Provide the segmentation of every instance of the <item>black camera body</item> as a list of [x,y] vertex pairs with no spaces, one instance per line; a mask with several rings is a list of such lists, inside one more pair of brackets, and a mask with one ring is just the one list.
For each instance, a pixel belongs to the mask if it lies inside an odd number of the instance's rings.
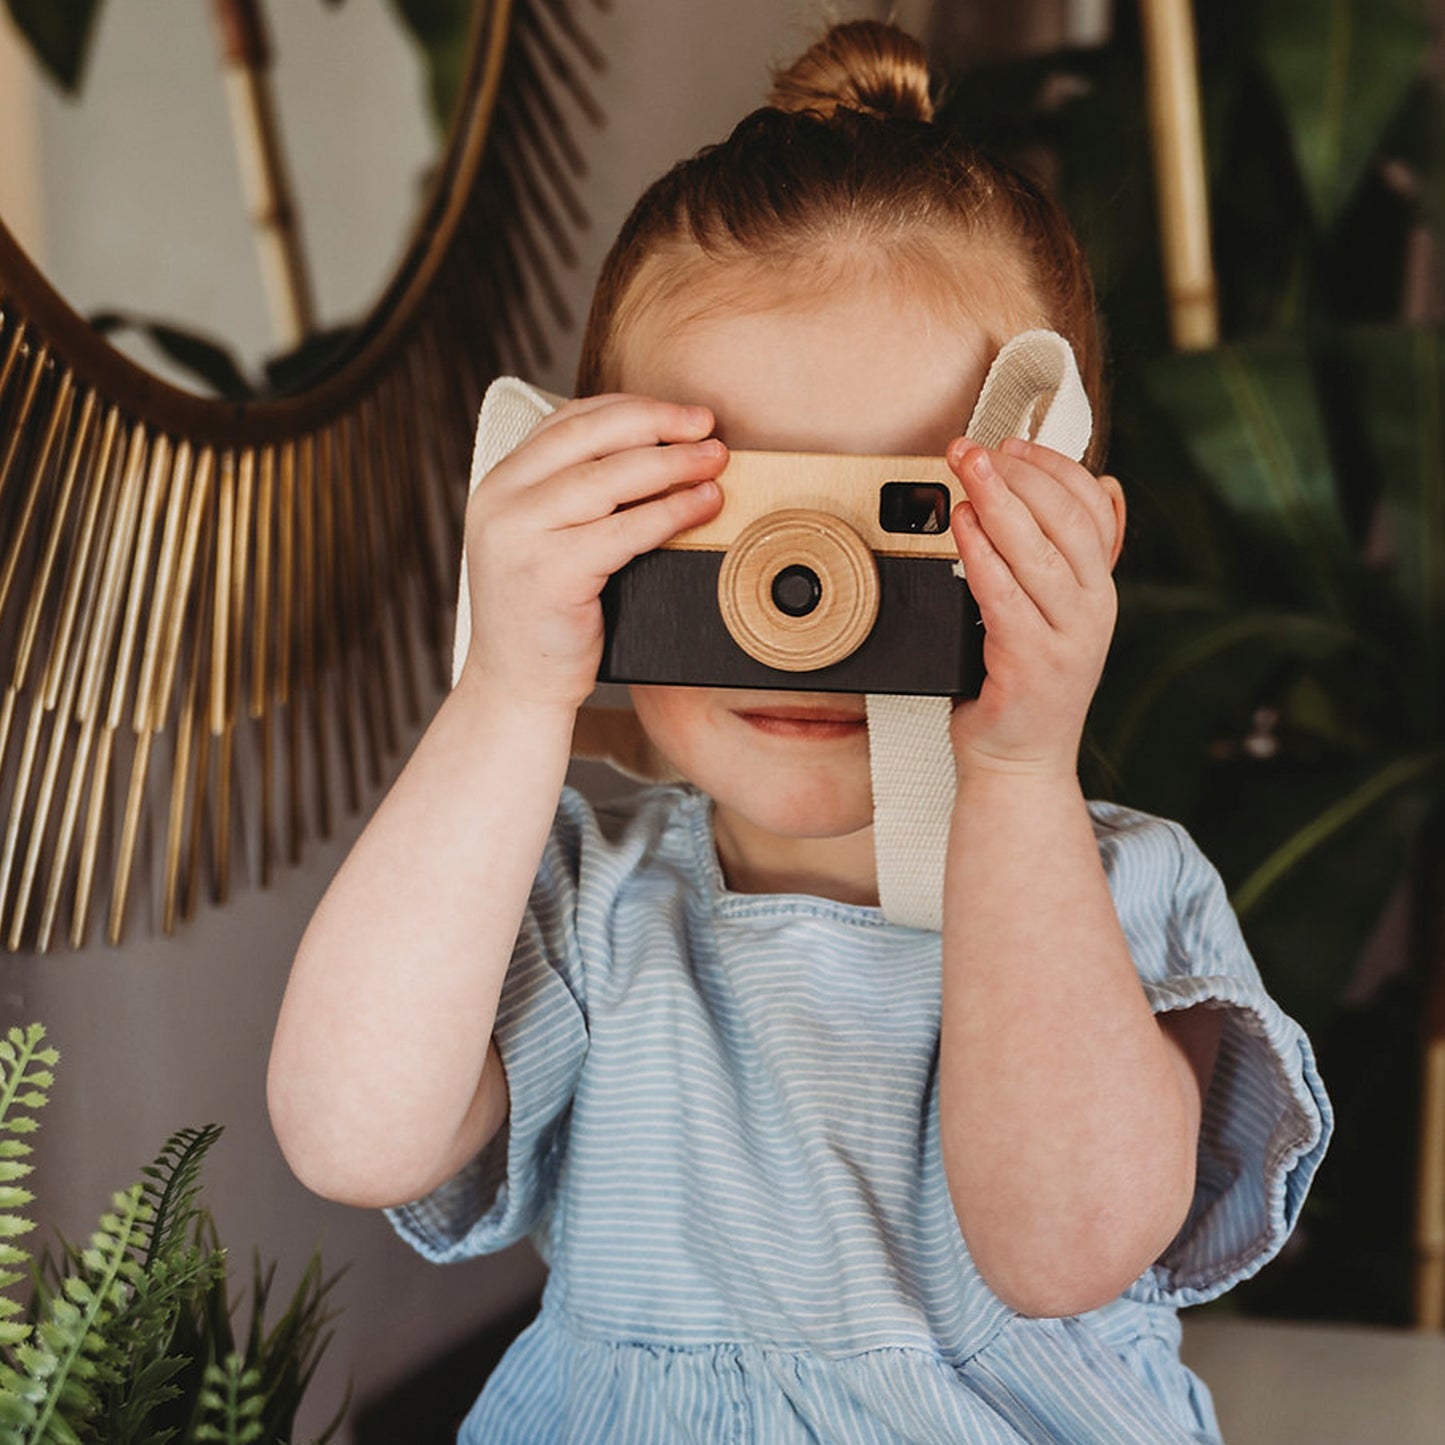
[[955,568],[958,556],[947,521],[964,490],[943,459],[734,451],[720,479],[725,503],[714,519],[631,561],[610,579],[602,595],[606,636],[599,678],[601,682],[738,687],[769,690],[976,696],[981,685],[983,629],[971,594]]

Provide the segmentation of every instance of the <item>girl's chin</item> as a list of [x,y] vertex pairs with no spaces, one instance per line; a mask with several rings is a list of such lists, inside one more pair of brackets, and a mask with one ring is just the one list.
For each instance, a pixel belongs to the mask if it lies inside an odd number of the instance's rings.
[[872,826],[871,798],[863,800],[856,806],[843,805],[835,796],[815,801],[806,799],[782,800],[775,796],[738,796],[720,801],[727,812],[747,829],[781,842],[816,843],[854,839]]

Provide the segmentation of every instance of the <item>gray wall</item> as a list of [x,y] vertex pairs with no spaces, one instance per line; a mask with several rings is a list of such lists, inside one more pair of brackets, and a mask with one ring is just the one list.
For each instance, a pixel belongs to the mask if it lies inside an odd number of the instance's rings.
[[[244,886],[225,908],[208,910],[169,942],[134,928],[125,946],[0,960],[0,1019],[44,1021],[65,1056],[43,1128],[36,1183],[43,1226],[82,1239],[114,1189],[128,1183],[175,1127],[215,1120],[227,1128],[206,1172],[207,1195],[242,1282],[254,1248],[277,1261],[285,1289],[318,1242],[329,1267],[350,1266],[335,1296],[345,1310],[301,1427],[314,1429],[336,1407],[350,1375],[362,1401],[536,1288],[541,1269],[526,1251],[445,1271],[426,1265],[395,1241],[380,1216],[322,1203],[295,1184],[274,1146],[264,1111],[263,1078],[270,1033],[290,958],[311,911],[361,824],[346,819],[330,843],[309,842],[303,862],[263,892]],[[103,125],[88,125],[43,87],[38,112],[46,258],[81,309],[116,305],[198,317],[252,356],[268,348],[265,313],[232,166],[204,7],[108,0],[84,104],[102,108]],[[381,0],[352,0],[340,9],[288,0],[278,92],[312,251],[330,258],[317,271],[323,312],[340,316],[365,304],[401,239],[400,215],[428,141],[406,70],[384,72]],[[822,6],[811,1],[619,0],[611,14],[577,6],[611,64],[595,88],[610,121],[602,132],[581,135],[593,166],[584,193],[595,224],[567,289],[580,317],[601,254],[641,186],[680,155],[721,134],[761,97],[768,64],[800,50],[821,23]],[[569,389],[575,341],[563,336],[547,386]],[[882,12],[883,3],[834,6],[845,16]],[[341,23],[353,26],[343,46],[326,43]]]

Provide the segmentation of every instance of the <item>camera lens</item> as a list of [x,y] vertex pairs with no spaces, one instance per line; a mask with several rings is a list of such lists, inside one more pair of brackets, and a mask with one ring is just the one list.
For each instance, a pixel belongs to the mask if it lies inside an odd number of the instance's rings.
[[776,607],[785,614],[792,617],[806,616],[816,608],[822,596],[822,586],[817,574],[809,567],[794,564],[781,570],[771,583],[771,597]]

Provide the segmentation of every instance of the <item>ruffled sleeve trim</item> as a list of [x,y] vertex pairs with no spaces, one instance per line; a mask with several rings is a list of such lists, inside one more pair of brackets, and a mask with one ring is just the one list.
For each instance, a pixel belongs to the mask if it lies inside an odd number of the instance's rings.
[[1141,1301],[1181,1306],[1207,1302],[1254,1274],[1280,1251],[1296,1224],[1311,1181],[1324,1154],[1332,1126],[1332,1113],[1308,1038],[1256,983],[1234,976],[1184,976],[1145,984],[1146,997],[1156,1014],[1203,1006],[1225,1011],[1226,1021],[1202,1118],[1195,1194],[1186,1222],[1165,1253],[1128,1293]]

